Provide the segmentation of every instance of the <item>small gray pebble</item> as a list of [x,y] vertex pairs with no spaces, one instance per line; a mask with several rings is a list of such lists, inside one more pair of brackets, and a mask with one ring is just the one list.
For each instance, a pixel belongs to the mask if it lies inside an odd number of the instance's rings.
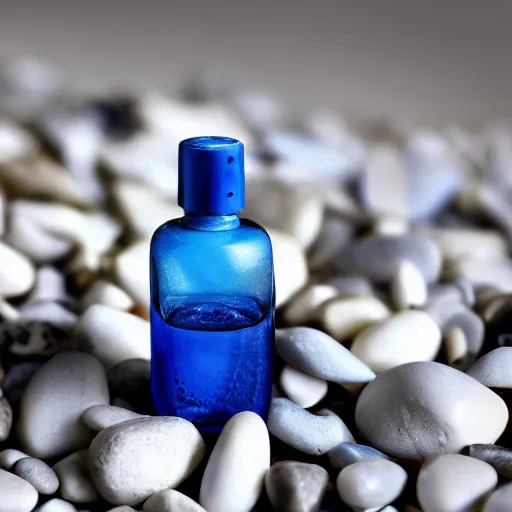
[[440,273],[442,260],[440,250],[432,240],[419,234],[408,234],[400,236],[387,236],[375,235],[364,238],[352,244],[343,251],[335,263],[336,270],[345,273],[362,275],[377,283],[389,282],[393,277],[400,262],[406,259],[417,266],[428,283],[435,281]]
[[508,479],[512,479],[512,450],[499,446],[488,444],[474,444],[469,446],[465,449],[464,454],[467,450],[468,455],[488,463],[494,467],[498,473]]
[[269,432],[280,440],[298,450],[311,455],[323,455],[339,444],[353,439],[348,429],[341,419],[335,415],[317,416],[305,410],[287,398],[274,398],[271,403],[267,424]]
[[329,481],[329,477],[327,471],[319,465],[296,462],[283,461],[275,464],[265,473],[265,488],[274,509],[290,512],[318,512]]
[[350,443],[342,443],[328,453],[329,459],[334,468],[340,470],[351,464],[362,461],[380,459],[389,459],[388,456],[376,449],[369,446]]
[[13,416],[11,407],[8,401],[5,396],[4,397],[0,389],[0,442],[1,442],[7,439],[10,433],[12,424],[12,418]]
[[41,494],[50,495],[55,493],[59,487],[59,481],[57,475],[49,466],[39,459],[28,457],[20,460],[12,467],[12,472],[32,484],[35,489]]

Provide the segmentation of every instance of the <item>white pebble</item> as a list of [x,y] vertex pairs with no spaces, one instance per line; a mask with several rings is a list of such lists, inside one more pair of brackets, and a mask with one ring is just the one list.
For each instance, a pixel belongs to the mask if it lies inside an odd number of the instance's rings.
[[187,496],[173,489],[165,489],[154,494],[144,503],[143,512],[206,512],[204,508]]
[[285,364],[280,376],[280,383],[281,387],[288,397],[294,402],[304,408],[308,408],[314,406],[324,398],[328,390],[328,385],[326,381],[312,377]]
[[391,296],[397,309],[402,310],[412,307],[419,307],[424,305],[427,301],[428,291],[426,282],[418,268],[412,263],[408,261],[402,261],[399,265],[395,275],[391,282]]
[[475,379],[487,387],[504,388],[512,388],[512,347],[499,347],[489,352],[477,360],[472,367],[467,370],[467,374]]
[[88,465],[88,450],[84,449],[74,453],[63,459],[54,465],[53,468],[59,479],[60,483],[60,492],[63,498],[74,503],[84,503],[95,502],[99,496],[89,474]]
[[414,362],[434,360],[439,350],[441,342],[441,331],[433,319],[426,312],[410,310],[398,313],[389,318],[362,331],[355,339],[351,347],[351,352],[370,367],[375,372],[381,372],[399,365]]
[[0,469],[10,470],[15,463],[23,458],[29,457],[30,456],[21,451],[14,449],[6,449],[0,452]]
[[0,267],[0,296],[7,298],[14,297],[25,294],[31,289],[34,284],[36,275],[35,270],[31,262],[22,254],[10,246],[0,241],[0,260],[2,264]]
[[444,334],[444,342],[447,362],[451,365],[465,357],[468,352],[468,348],[467,339],[463,330],[458,327],[453,327]]
[[373,230],[373,234],[377,235],[390,236],[399,236],[408,233],[409,229],[409,224],[407,219],[401,216],[393,215],[387,214],[389,215],[379,215],[374,221]]
[[284,312],[284,318],[287,323],[292,324],[300,324],[309,322],[315,320],[318,314],[318,310],[319,306],[328,300],[338,295],[337,289],[332,286],[321,284],[313,284],[305,288],[291,299]]
[[118,254],[114,261],[114,271],[120,286],[126,290],[135,300],[139,304],[145,307],[149,311],[150,300],[149,265],[149,240],[143,240],[130,245]]
[[90,408],[85,411],[82,416],[82,419],[87,426],[93,430],[98,432],[108,427],[133,419],[147,417],[145,416],[129,410],[111,405],[98,405]]
[[48,266],[43,266],[38,270],[34,287],[30,295],[29,302],[48,301],[61,301],[66,300],[67,296],[63,274],[54,267]]
[[201,484],[200,497],[200,504],[209,512],[250,512],[258,500],[264,484],[264,476],[270,465],[270,444],[268,432],[264,422],[257,414],[250,412],[242,412],[230,419],[223,429],[207,464]]
[[100,279],[94,282],[83,296],[81,300],[82,309],[86,309],[95,304],[101,304],[113,308],[126,311],[134,306],[134,301],[126,292],[114,284],[104,280]]
[[336,298],[332,299],[324,303],[320,308],[320,314],[322,323],[327,333],[337,340],[342,341],[352,338],[365,328],[373,324],[389,317],[390,312],[386,305],[377,298],[370,296],[348,296],[350,297]]
[[510,506],[512,502],[512,483],[508,483],[501,486],[492,493],[485,502],[485,504],[482,509],[482,512],[507,512],[510,510]]
[[438,455],[424,462],[418,475],[417,486],[417,497],[423,512],[460,511],[472,510],[479,500],[495,487],[498,481],[497,473],[492,466],[478,459],[457,454]]
[[38,500],[38,493],[32,485],[21,478],[4,470],[0,470],[0,512],[29,512],[33,510]]
[[54,498],[35,510],[35,512],[76,512],[77,509],[70,503],[61,499]]

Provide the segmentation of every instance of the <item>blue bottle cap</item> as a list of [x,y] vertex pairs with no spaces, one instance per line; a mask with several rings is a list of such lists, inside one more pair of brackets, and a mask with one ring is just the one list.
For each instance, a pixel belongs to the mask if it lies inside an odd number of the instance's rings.
[[216,137],[197,137],[184,140],[179,144],[179,153],[178,168],[179,172],[178,193],[178,204],[187,212],[202,215],[224,215],[233,214],[243,209],[245,202],[244,150],[243,143],[233,138]]

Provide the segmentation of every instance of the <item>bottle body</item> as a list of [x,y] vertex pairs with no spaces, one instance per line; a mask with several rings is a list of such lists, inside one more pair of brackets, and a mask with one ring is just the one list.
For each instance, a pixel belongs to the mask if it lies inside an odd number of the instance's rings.
[[164,415],[176,415],[192,421],[202,430],[218,430],[236,413],[249,409],[266,418],[271,397],[274,336],[274,280],[271,245],[267,233],[257,224],[234,215],[218,216],[187,216],[163,224],[153,235],[150,254],[151,276],[152,390],[157,412]]

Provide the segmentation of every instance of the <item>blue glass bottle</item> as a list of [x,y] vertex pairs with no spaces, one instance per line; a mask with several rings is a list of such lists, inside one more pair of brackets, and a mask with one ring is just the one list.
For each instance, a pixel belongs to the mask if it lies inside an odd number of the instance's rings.
[[271,243],[265,230],[253,221],[238,218],[237,212],[243,208],[245,201],[244,158],[243,144],[235,139],[220,137],[198,137],[180,142],[179,150],[179,179],[178,202],[185,212],[184,217],[168,221],[157,229],[153,236],[150,255],[151,281],[152,392],[157,412],[162,415],[176,415],[187,419],[203,430],[219,430],[235,413],[250,410],[266,418],[271,397],[274,338],[274,279]]

